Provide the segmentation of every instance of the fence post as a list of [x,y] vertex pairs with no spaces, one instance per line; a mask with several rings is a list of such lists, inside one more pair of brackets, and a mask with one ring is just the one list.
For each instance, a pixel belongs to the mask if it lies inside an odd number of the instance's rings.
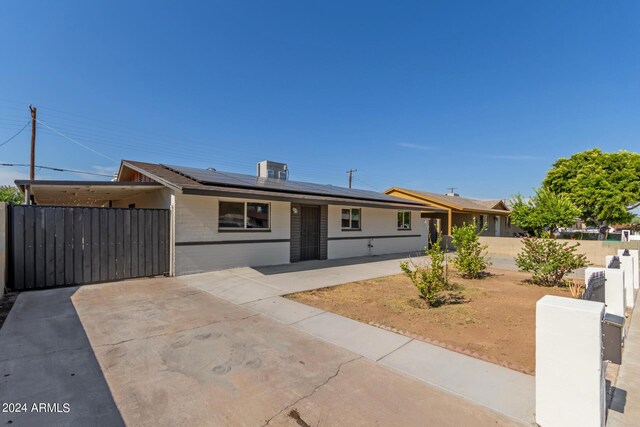
[[602,320],[606,309],[603,303],[546,295],[538,301],[536,307],[536,423],[545,427],[566,426],[604,426],[605,416],[605,391],[604,364],[602,358]]

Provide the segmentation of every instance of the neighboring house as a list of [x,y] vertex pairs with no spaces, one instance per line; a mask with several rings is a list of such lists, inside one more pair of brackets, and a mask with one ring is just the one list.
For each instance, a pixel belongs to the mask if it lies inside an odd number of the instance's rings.
[[[389,195],[423,203],[432,208],[423,210],[422,217],[436,220],[438,231],[445,235],[451,235],[453,226],[458,226],[464,223],[476,223],[480,229],[486,225],[486,229],[481,235],[488,236],[510,237],[522,231],[510,223],[510,211],[502,200],[481,200],[461,197],[456,193],[439,194],[415,190],[393,187],[384,192]],[[444,209],[444,213],[436,211]]]
[[[28,185],[35,204],[132,208],[162,208],[171,210],[170,274],[186,274],[234,267],[275,265],[314,259],[330,259],[394,253],[414,254],[423,250],[427,240],[427,228],[420,214],[425,208],[424,203],[374,192],[326,185],[289,181],[285,163],[259,162],[256,176],[185,167],[122,160],[115,182],[67,181],[15,181],[24,190]],[[445,210],[435,209],[443,215]]]

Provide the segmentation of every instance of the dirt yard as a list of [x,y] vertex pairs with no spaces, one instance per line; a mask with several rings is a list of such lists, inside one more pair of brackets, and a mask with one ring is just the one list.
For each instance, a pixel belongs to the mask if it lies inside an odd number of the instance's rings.
[[470,301],[464,304],[443,306],[436,308],[426,308],[417,291],[408,278],[403,275],[390,276],[311,291],[288,295],[290,299],[366,323],[373,323],[420,336],[443,345],[454,346],[456,351],[467,350],[482,358],[532,374],[535,367],[535,304],[542,296],[549,294],[570,297],[569,289],[540,287],[523,283],[531,275],[512,271],[489,269],[491,275],[482,279],[472,280],[463,279],[454,273],[449,275],[454,283],[462,285],[464,294]]

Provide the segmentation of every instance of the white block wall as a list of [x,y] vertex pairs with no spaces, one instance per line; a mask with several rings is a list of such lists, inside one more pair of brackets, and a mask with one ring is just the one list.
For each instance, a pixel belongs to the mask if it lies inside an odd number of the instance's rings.
[[[290,238],[290,202],[263,201],[270,203],[271,215],[270,223],[271,231],[256,231],[252,230],[227,232],[218,232],[218,200],[243,202],[245,199],[224,198],[177,194],[176,199],[175,228],[177,242],[227,242],[247,240],[273,240]],[[177,245],[175,251],[176,275],[246,266],[258,266],[284,264],[290,262],[289,242],[266,242],[264,243],[214,244],[181,246]]]
[[601,303],[547,295],[538,301],[536,308],[536,423],[545,427],[561,427],[570,426],[593,427],[604,426],[605,414],[605,391],[604,368],[601,351],[602,339],[602,327],[601,320],[604,316],[605,306]]
[[[343,231],[341,224],[341,210],[350,206],[329,205],[328,210],[328,259],[399,253],[411,253],[418,252],[422,253],[427,242],[427,228],[418,211],[411,212],[411,230],[397,230],[397,216],[398,210],[377,208],[361,208],[361,231]],[[365,237],[384,236],[386,237],[370,239]],[[417,237],[393,237],[396,236],[415,236]],[[350,238],[345,241],[341,238]],[[337,238],[342,240],[331,240]]]

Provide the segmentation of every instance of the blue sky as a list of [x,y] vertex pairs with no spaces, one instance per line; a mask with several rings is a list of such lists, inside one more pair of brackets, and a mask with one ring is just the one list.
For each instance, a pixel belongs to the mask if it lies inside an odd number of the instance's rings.
[[[640,146],[640,2],[515,2],[511,1],[323,2],[279,1],[172,2],[64,1],[1,2],[0,9],[0,144],[27,124],[29,102],[38,108],[37,164],[96,172],[114,171],[120,158],[214,168],[254,174],[256,162],[265,159],[289,162],[292,179],[346,185],[348,168],[357,169],[355,187],[382,190],[393,185],[440,192],[453,185],[462,196],[504,199],[517,192],[530,193],[540,182],[555,159],[590,148],[638,150]],[[29,128],[0,149],[0,162],[27,163],[29,159]],[[0,168],[0,182],[26,177],[27,168]],[[79,179],[79,175],[39,170],[38,179]],[[94,150],[88,150],[49,130],[45,125]]]

